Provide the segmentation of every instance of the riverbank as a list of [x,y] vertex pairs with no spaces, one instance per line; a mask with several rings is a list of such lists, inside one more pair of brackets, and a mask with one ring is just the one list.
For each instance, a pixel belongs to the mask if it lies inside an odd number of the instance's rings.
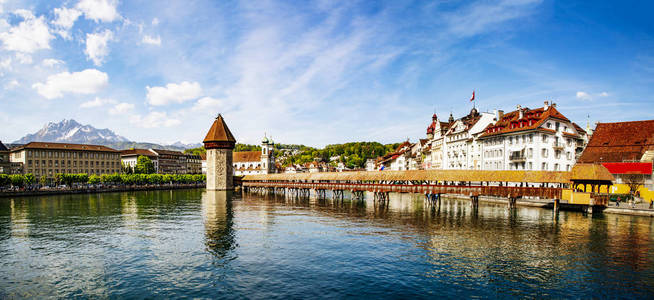
[[145,191],[154,190],[184,189],[201,188],[205,187],[206,183],[192,183],[190,184],[176,184],[154,185],[143,185],[135,186],[137,185],[123,186],[109,186],[93,188],[67,189],[36,190],[13,191],[9,192],[0,192],[0,198],[18,197],[37,196],[57,195],[76,194],[106,193],[113,192]]

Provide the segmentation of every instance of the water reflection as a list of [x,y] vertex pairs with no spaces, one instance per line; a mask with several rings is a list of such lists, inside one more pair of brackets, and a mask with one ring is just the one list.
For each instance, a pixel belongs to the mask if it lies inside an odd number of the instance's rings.
[[233,250],[238,246],[235,239],[234,222],[234,214],[232,206],[232,198],[233,196],[231,191],[207,191],[203,194],[202,203],[203,209],[207,251],[219,258],[224,258]]
[[204,189],[25,198],[0,200],[0,278],[0,298],[26,297],[139,298],[164,297],[295,298],[359,296],[381,298],[470,297],[610,297],[645,298],[654,294],[654,220],[650,218],[610,215],[589,215],[532,208],[507,209],[506,205],[482,203],[476,208],[467,201],[443,198],[440,205],[431,205],[420,195],[392,195],[388,203],[372,201],[370,195],[364,200],[299,199],[291,197],[204,191]]

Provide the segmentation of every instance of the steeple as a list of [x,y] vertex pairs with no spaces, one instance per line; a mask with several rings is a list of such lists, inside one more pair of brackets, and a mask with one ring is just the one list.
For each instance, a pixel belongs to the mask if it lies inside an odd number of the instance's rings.
[[449,123],[453,123],[454,122],[454,118],[452,113],[450,113],[449,120],[448,118]]

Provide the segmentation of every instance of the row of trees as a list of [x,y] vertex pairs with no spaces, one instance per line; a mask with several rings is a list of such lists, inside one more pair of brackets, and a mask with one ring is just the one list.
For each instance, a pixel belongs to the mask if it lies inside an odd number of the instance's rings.
[[[44,186],[53,183],[57,185],[64,184],[71,187],[75,184],[93,184],[132,185],[159,184],[174,183],[200,183],[206,181],[206,176],[202,174],[108,174],[98,175],[78,174],[65,174],[59,173],[54,176],[53,182],[48,182],[47,176],[42,176],[39,183]],[[12,186],[17,187],[29,186],[35,184],[35,176],[32,174],[18,175],[20,174],[12,175],[0,174],[0,187]]]
[[395,150],[399,145],[398,143],[385,145],[377,142],[353,142],[351,143],[327,145],[324,149],[318,149],[310,147],[301,148],[299,153],[287,157],[283,163],[284,167],[293,164],[302,164],[316,160],[326,162],[330,162],[332,157],[339,157],[335,162],[342,162],[349,168],[364,168],[366,160],[373,159],[391,152]]

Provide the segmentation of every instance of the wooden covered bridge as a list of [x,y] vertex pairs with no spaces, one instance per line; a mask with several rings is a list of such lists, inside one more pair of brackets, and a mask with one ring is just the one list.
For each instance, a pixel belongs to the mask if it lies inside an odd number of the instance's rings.
[[[519,171],[515,170],[497,171],[475,170],[428,170],[339,172],[248,175],[238,180],[245,191],[255,191],[278,194],[289,194],[300,197],[308,197],[313,189],[316,197],[327,197],[327,191],[331,191],[331,198],[343,199],[344,191],[348,191],[356,198],[363,198],[364,191],[373,192],[375,201],[388,201],[390,193],[423,193],[428,201],[439,201],[442,194],[452,194],[469,196],[473,203],[477,204],[480,196],[502,197],[507,199],[510,207],[515,206],[516,199],[528,197],[553,200],[556,205],[563,195],[564,190],[579,189],[580,185],[590,185],[592,191],[597,186],[612,184],[613,177],[602,165],[578,164],[570,172],[552,171]],[[607,206],[606,198],[592,194],[590,205]]]

